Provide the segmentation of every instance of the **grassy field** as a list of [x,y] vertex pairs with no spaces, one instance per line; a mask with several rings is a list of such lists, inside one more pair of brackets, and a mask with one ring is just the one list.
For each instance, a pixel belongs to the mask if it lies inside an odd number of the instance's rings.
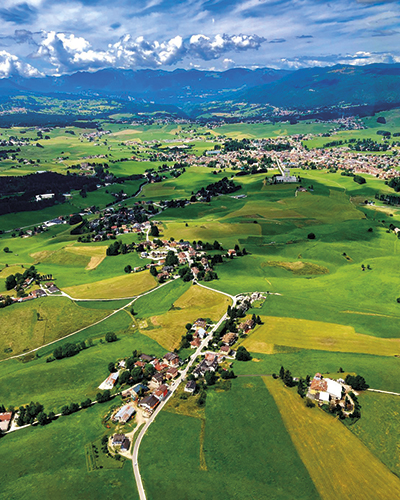
[[172,350],[178,347],[182,336],[185,332],[185,325],[190,322],[194,322],[197,318],[209,318],[216,322],[223,315],[231,301],[229,298],[218,293],[196,286],[191,286],[188,290],[183,293],[163,315],[157,315],[145,318],[137,317],[136,322],[141,332],[154,340],[167,349]]
[[15,304],[2,310],[2,320],[0,324],[0,360],[13,355],[28,351],[67,335],[77,330],[104,318],[110,312],[100,309],[82,309],[65,297],[47,297],[19,304]]
[[282,317],[261,316],[263,323],[241,343],[251,352],[270,354],[274,352],[274,345],[294,347],[306,349],[318,349],[326,351],[332,351],[374,354],[382,356],[391,356],[400,354],[400,339],[384,339],[356,333],[352,327],[336,324]]
[[[28,403],[32,400],[41,402],[47,410],[59,411],[63,405],[73,402],[79,403],[89,396],[93,400],[99,391],[98,386],[109,375],[108,366],[110,362],[130,356],[133,350],[139,351],[157,356],[161,356],[167,351],[154,341],[131,328],[131,320],[125,312],[121,312],[96,326],[88,329],[69,339],[55,344],[39,351],[39,358],[26,363],[16,360],[8,360],[1,363],[0,388],[0,400],[1,404],[17,406]],[[45,358],[53,353],[54,348],[67,342],[74,342],[92,339],[93,346],[80,352],[76,356],[47,363]],[[105,335],[109,330],[117,333],[118,341],[111,343],[104,342]]]
[[398,439],[396,438],[399,434],[400,397],[384,394],[366,392],[359,396],[359,401],[362,407],[362,418],[357,421],[349,428],[369,449],[376,456],[396,475],[400,477],[400,460]]
[[400,495],[400,480],[379,460],[371,453],[365,445],[340,422],[318,408],[306,408],[302,399],[297,395],[296,391],[285,388],[281,382],[265,376],[264,381],[278,407],[287,430],[322,499],[327,500],[340,498],[349,499],[361,497],[367,500],[384,499],[391,499]]
[[139,295],[155,287],[157,283],[152,275],[146,271],[146,272],[130,274],[107,279],[92,283],[64,288],[65,293],[75,298],[86,299],[112,299],[130,297]]
[[30,428],[13,433],[1,440],[0,461],[8,467],[2,467],[0,473],[0,497],[12,500],[39,500],[45,498],[56,498],[62,500],[84,500],[121,499],[121,490],[129,491],[129,499],[135,500],[138,496],[132,472],[131,461],[126,462],[122,469],[105,468],[88,473],[84,447],[101,437],[107,432],[101,423],[102,416],[107,413],[107,408],[115,403],[111,402],[97,405],[67,417],[63,417],[44,427]]
[[316,372],[329,373],[336,377],[341,367],[345,372],[354,372],[365,377],[370,387],[387,391],[400,392],[400,381],[397,375],[399,368],[399,358],[362,354],[333,352],[292,348],[285,346],[275,345],[276,354],[266,354],[254,353],[252,362],[234,362],[234,373],[240,375],[259,375],[279,373],[281,365],[290,370],[294,376],[314,376]]
[[[144,437],[141,449],[141,471],[146,492],[149,498],[201,500],[207,498],[238,499],[272,498],[277,500],[292,499],[318,499],[318,494],[285,429],[277,408],[261,379],[249,380],[233,380],[231,391],[208,390],[206,407],[206,421],[204,433],[204,456],[206,467],[201,467],[200,453],[202,436],[202,419],[163,411]],[[151,451],[156,447],[161,456],[168,456],[168,461],[156,461]],[[221,422],[230,422],[222,432]],[[179,453],[172,453],[171,443],[175,449],[179,449]]]

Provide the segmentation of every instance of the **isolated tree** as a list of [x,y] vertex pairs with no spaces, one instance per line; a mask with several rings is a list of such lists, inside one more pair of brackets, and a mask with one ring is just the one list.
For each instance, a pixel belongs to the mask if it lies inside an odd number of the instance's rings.
[[281,366],[279,373],[279,379],[280,377],[283,381],[284,373],[285,375],[285,370],[283,366]]
[[109,372],[114,373],[112,372],[116,372],[115,365],[115,363],[114,362],[110,362],[108,365],[108,368]]
[[113,332],[107,332],[105,336],[106,343],[107,342],[113,342],[117,340],[117,337],[115,333]]
[[316,238],[314,237],[316,237],[314,233],[309,233],[307,236],[307,238],[312,240]]

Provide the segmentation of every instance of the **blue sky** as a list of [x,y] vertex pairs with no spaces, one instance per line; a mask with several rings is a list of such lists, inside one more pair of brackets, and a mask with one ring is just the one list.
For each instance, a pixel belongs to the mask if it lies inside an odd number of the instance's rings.
[[47,0],[2,0],[0,4],[0,77],[19,75],[35,77],[45,74],[56,75],[82,70],[94,70],[106,67],[114,67],[134,69],[153,68],[172,70],[177,68],[222,69],[233,67],[267,67],[291,69],[338,64],[366,64],[376,62],[400,62],[400,2],[364,0],[165,0],[114,0],[77,0],[73,1]]

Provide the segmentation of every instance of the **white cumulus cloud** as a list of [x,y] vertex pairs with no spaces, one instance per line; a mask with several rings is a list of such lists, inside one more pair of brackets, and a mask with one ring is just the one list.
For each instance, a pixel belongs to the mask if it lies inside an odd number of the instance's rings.
[[33,57],[46,60],[60,73],[86,69],[90,70],[105,67],[115,67],[129,69],[144,67],[152,68],[175,65],[185,58],[198,59],[205,61],[217,59],[232,51],[236,52],[249,50],[258,49],[265,39],[256,35],[228,35],[224,34],[211,37],[201,34],[192,36],[186,41],[179,35],[165,41],[148,41],[143,36],[133,37],[129,34],[124,35],[115,43],[111,44],[104,50],[95,50],[85,38],[69,34],[53,32],[43,32],[41,42]]
[[32,66],[22,61],[16,56],[11,54],[6,51],[2,50],[0,53],[0,78],[7,78],[13,76],[21,76],[31,78],[39,77],[44,76],[42,73]]

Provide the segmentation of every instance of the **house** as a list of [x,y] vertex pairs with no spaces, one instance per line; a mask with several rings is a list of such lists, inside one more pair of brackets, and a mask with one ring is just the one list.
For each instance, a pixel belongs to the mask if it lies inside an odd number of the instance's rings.
[[146,365],[147,364],[143,361],[140,360],[134,363],[136,364],[133,364],[137,367],[139,367],[144,368]]
[[149,395],[142,399],[140,403],[139,402],[139,407],[140,407],[151,413],[153,412],[160,402],[158,398],[153,395]]
[[232,345],[236,342],[237,338],[237,334],[232,332],[228,332],[230,333],[226,333],[222,338],[222,342],[226,345]]
[[131,417],[135,414],[135,410],[131,405],[127,404],[120,408],[118,412],[114,415],[113,420],[121,423],[125,423],[129,421]]
[[114,446],[118,446],[122,445],[123,442],[126,436],[123,434],[114,434],[112,440],[112,445]]
[[179,356],[176,353],[170,352],[166,354],[165,354],[163,358],[168,365],[168,366],[175,367],[179,366],[180,362]]
[[201,342],[199,338],[195,338],[194,340],[190,342],[190,344],[191,348],[195,349],[199,347],[201,344]]
[[245,333],[246,333],[254,327],[255,323],[253,319],[249,319],[239,324],[238,328],[244,332]]
[[171,367],[166,371],[165,375],[167,380],[170,380],[175,378],[179,373],[178,369],[174,367]]
[[164,384],[163,384],[154,392],[154,396],[158,398],[161,401],[165,399],[167,397],[168,393],[168,386]]
[[49,294],[50,293],[55,293],[60,292],[60,289],[56,286],[54,284],[48,287]]
[[196,389],[196,382],[193,380],[189,380],[184,389],[185,392],[193,393]]
[[129,438],[125,436],[125,438],[122,443],[121,446],[121,451],[129,451],[131,443],[130,442]]
[[151,381],[158,386],[162,385],[164,381],[164,376],[160,373],[155,373],[152,378]]
[[200,318],[196,320],[193,325],[194,328],[206,328],[207,324],[206,320],[202,318]]
[[228,257],[232,257],[236,256],[236,251],[233,249],[229,249],[227,253]]
[[220,349],[220,353],[224,355],[229,356],[229,355],[231,351],[231,350],[230,346],[226,345],[222,345]]
[[0,430],[4,432],[6,432],[7,431],[11,421],[12,417],[12,412],[3,412],[5,413],[0,413]]
[[33,290],[31,293],[31,295],[37,298],[39,297],[43,297],[47,295],[45,291],[41,289],[36,289],[38,290]]
[[205,329],[201,327],[196,330],[197,335],[202,339],[206,336],[207,333]]
[[140,356],[140,360],[145,361],[143,362],[150,363],[154,358],[154,356],[146,355],[147,354],[143,354]]

